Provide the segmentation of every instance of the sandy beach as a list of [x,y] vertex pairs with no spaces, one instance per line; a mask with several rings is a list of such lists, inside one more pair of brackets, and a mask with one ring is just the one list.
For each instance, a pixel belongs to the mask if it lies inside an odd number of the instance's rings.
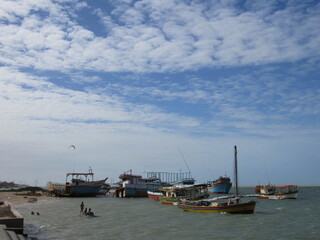
[[29,202],[30,203],[51,198],[53,197],[43,194],[31,195],[27,193],[19,192],[0,192],[0,201],[5,201],[9,202],[13,205],[18,205]]

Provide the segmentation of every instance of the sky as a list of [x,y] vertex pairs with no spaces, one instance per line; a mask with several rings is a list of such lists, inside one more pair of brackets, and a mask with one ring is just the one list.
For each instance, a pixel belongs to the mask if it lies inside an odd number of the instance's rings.
[[190,170],[197,182],[206,182],[225,175],[234,177],[234,145],[238,147],[239,185],[276,184],[320,184],[320,60],[320,1],[274,0],[267,1],[239,0],[140,0],[136,1],[126,0],[0,0],[0,180],[39,186],[45,186],[49,181],[63,183],[67,172],[87,172],[89,167],[94,171],[96,180],[108,177],[108,181],[118,181],[120,174],[131,169],[133,173],[145,176],[146,172],[186,172]]

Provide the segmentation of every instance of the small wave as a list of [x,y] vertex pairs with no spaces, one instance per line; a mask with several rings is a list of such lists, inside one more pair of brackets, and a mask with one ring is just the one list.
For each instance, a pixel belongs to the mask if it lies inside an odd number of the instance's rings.
[[39,232],[40,228],[39,228],[34,225],[30,224],[26,224],[25,227],[26,232],[31,235],[37,235]]
[[39,229],[48,228],[51,226],[49,225],[41,225],[39,228]]

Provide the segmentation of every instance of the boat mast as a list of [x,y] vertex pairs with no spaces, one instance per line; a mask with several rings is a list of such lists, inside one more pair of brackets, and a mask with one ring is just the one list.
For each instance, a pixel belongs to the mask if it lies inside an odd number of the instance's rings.
[[238,178],[237,163],[237,147],[235,144],[234,149],[234,161],[235,167],[234,171],[236,172],[234,172],[235,176],[235,196],[238,196]]
[[189,172],[189,174],[188,178],[192,178],[192,175],[190,169],[184,156],[179,147],[178,150],[180,154],[186,165]]

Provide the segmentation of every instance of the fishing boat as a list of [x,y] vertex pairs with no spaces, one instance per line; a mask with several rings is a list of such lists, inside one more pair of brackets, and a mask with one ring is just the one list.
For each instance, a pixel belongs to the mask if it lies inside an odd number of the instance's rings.
[[[103,185],[107,179],[108,178],[106,178],[102,180],[94,181],[94,173],[93,173],[91,168],[90,168],[88,173],[67,173],[66,176],[66,184],[64,184],[48,183],[47,187],[49,192],[50,192],[56,196],[61,197],[94,197],[98,195]],[[69,180],[70,178],[71,176],[71,180]]]
[[182,179],[186,176],[190,175],[190,173],[185,173],[179,172],[181,173],[157,172],[146,172],[146,177],[144,178],[140,175],[136,175],[132,173],[132,170],[128,170],[130,171],[125,172],[118,177],[122,180],[117,184],[119,185],[115,188],[114,195],[117,197],[123,198],[132,197],[149,197],[150,199],[157,200],[156,195],[161,195],[159,193],[161,188],[171,186],[173,185],[173,181],[177,181],[178,179]]
[[220,176],[219,178],[214,181],[209,183],[208,190],[209,193],[216,194],[228,194],[232,186],[232,184],[230,178],[226,176],[224,177]]
[[150,176],[158,177],[162,182],[162,187],[159,188],[154,190],[149,190],[148,193],[148,197],[150,200],[159,201],[161,197],[166,197],[166,195],[170,195],[167,193],[177,186],[181,187],[182,186],[190,186],[194,184],[195,182],[194,178],[191,177],[191,173],[190,171],[188,172],[181,172],[177,173],[169,172],[150,172],[149,175]]
[[148,197],[148,191],[152,191],[156,192],[160,188],[163,186],[161,181],[157,178],[153,177],[148,178],[144,178],[143,179],[141,175],[138,175],[132,174],[132,170],[128,170],[130,171],[125,172],[118,177],[122,180],[121,181],[120,186],[117,187],[115,191],[115,196],[118,197],[122,198],[135,197]]
[[298,192],[297,185],[288,185],[278,186],[272,185],[268,184],[270,185],[258,185],[255,190],[257,195],[257,198],[262,199],[280,200],[289,199],[297,199]]
[[160,198],[164,196],[165,196],[163,191],[153,192],[155,191],[147,191],[148,197],[150,200],[159,201],[160,201]]
[[119,177],[122,181],[119,187],[116,188],[116,192],[115,193],[116,197],[124,198],[131,197],[147,197],[147,191],[146,180],[141,177],[143,176],[139,175],[136,175],[132,174],[132,170],[129,170],[129,171],[119,175]]
[[104,183],[101,188],[98,194],[99,195],[103,196],[107,194],[110,190],[111,188],[110,184],[106,183]]
[[243,203],[240,203],[240,198],[230,198],[229,196],[228,201],[221,201],[215,200],[214,202],[211,200],[206,201],[190,202],[178,204],[178,207],[184,210],[184,211],[201,212],[213,212],[224,213],[222,212],[229,213],[235,213],[250,214],[254,212],[256,201],[251,201]]
[[178,183],[173,185],[173,186],[161,188],[163,195],[159,197],[160,202],[163,204],[170,205],[175,205],[180,202],[184,200],[197,200],[207,198],[209,195],[207,189],[207,184],[194,184],[194,179],[186,179],[183,181]]
[[235,157],[234,161],[235,167],[235,195],[231,197],[229,196],[224,196],[216,198],[209,199],[197,201],[186,201],[183,203],[176,204],[179,208],[185,211],[200,212],[208,212],[231,213],[237,213],[250,214],[254,213],[255,206],[257,202],[253,200],[246,202],[241,203],[240,201],[243,196],[240,196],[238,190],[238,181],[237,158],[237,148],[235,145],[234,149],[234,153]]

